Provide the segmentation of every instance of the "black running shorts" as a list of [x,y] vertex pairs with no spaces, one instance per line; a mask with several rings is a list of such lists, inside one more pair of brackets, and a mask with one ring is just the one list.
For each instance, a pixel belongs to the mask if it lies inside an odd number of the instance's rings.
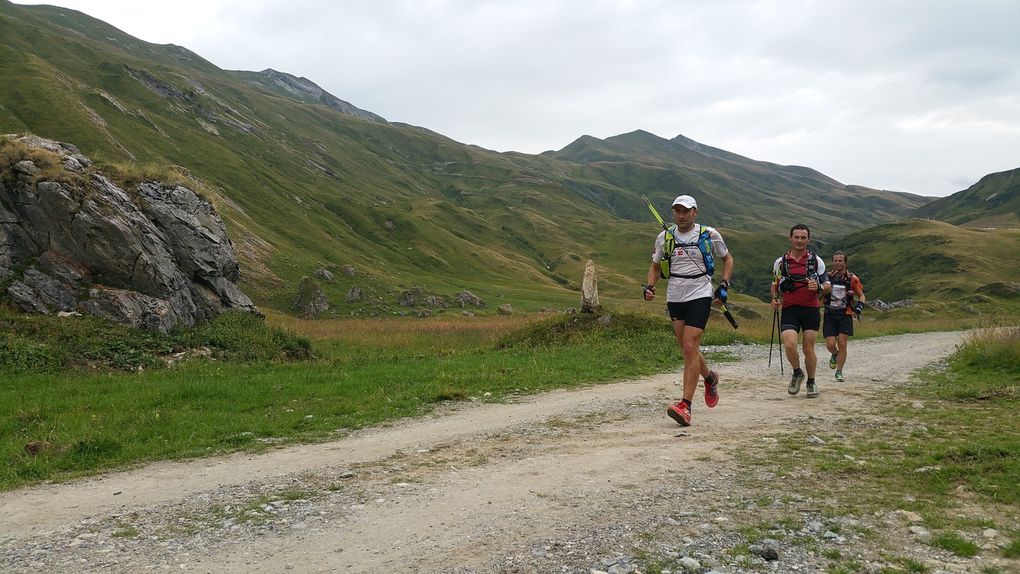
[[799,333],[802,329],[805,331],[818,331],[821,323],[820,315],[820,311],[818,307],[812,307],[793,305],[788,307],[783,307],[781,315],[781,331],[790,330],[794,330]]
[[823,333],[823,337],[834,337],[841,334],[853,336],[853,316],[841,312],[837,314],[825,312],[824,316]]
[[668,302],[667,307],[670,318],[675,321],[683,321],[685,326],[689,326],[704,330],[707,324],[711,309],[712,297],[705,297],[683,302]]

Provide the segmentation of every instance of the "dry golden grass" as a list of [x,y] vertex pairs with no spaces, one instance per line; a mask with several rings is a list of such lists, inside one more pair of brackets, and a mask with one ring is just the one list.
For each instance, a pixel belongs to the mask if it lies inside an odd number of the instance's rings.
[[463,345],[492,343],[513,332],[548,317],[546,314],[476,316],[472,317],[448,316],[425,318],[396,317],[383,319],[334,319],[308,320],[285,315],[276,311],[266,310],[266,320],[269,325],[296,333],[313,341],[334,341],[340,343],[366,345],[386,349],[400,349],[419,345],[436,346]]

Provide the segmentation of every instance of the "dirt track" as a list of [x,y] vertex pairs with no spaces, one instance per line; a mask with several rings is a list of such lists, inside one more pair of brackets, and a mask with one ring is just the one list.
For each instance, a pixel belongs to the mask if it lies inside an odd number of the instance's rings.
[[808,434],[861,408],[879,387],[904,383],[912,371],[950,354],[961,340],[960,333],[934,333],[853,341],[844,384],[831,382],[831,371],[823,364],[819,367],[820,398],[789,397],[775,358],[771,372],[766,367],[767,347],[741,347],[742,361],[712,365],[722,376],[720,405],[711,410],[696,402],[693,425],[683,430],[663,414],[680,389],[673,374],[524,398],[509,404],[467,403],[440,415],[364,431],[333,443],[279,449],[270,453],[161,464],[91,479],[0,494],[0,571],[131,572],[166,569],[208,572],[519,572],[608,570],[612,555],[632,552],[636,533],[666,524],[677,528],[679,540],[695,543],[706,525],[716,538],[706,538],[701,560],[724,572],[743,572],[712,553],[715,543],[723,554],[729,520],[739,520],[741,504],[756,493],[736,493],[734,453],[800,427]]

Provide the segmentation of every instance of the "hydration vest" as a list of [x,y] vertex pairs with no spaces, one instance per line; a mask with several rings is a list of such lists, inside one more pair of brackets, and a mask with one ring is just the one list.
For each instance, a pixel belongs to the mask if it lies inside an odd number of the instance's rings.
[[[670,226],[665,235],[663,249],[663,258],[660,262],[660,278],[676,277],[683,279],[689,279],[701,277],[706,275],[711,276],[714,272],[714,258],[712,254],[712,242],[710,232],[704,226],[699,224],[699,234],[696,242],[677,244],[675,235],[676,225]],[[673,253],[677,247],[683,248],[696,246],[700,249],[704,265],[704,272],[692,275],[682,275],[670,273],[670,267]]]
[[[846,298],[845,302],[847,307],[851,306],[855,297],[855,294],[852,289],[853,280],[857,277],[852,273],[847,270],[843,279],[837,279],[834,275],[829,275],[830,282],[834,288],[838,285],[843,286],[846,291]],[[832,301],[832,290],[830,293],[823,295],[823,303],[828,307]]]
[[[805,275],[795,274],[791,274],[789,270],[789,252],[785,253],[782,258],[779,271],[779,288],[783,291],[792,291],[797,289],[806,285],[807,280],[811,278],[817,278],[817,258],[813,251],[808,250],[806,263],[807,267]],[[784,287],[784,282],[790,283]],[[792,285],[795,283],[799,285]]]

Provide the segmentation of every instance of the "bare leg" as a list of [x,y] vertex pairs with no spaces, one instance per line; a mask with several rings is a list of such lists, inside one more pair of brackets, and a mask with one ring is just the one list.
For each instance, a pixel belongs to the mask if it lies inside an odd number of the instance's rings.
[[792,368],[796,369],[800,368],[800,360],[797,349],[797,343],[798,331],[791,329],[782,331],[781,335],[781,339],[789,362]]
[[838,337],[838,347],[837,370],[842,371],[847,358],[848,340],[848,335],[844,334],[840,334]]
[[809,330],[805,330],[803,338],[803,348],[805,364],[805,369],[807,373],[807,377],[812,380],[815,376],[817,361],[815,350],[817,331]]
[[686,326],[684,321],[673,320],[672,324],[677,342],[684,356],[684,363],[682,393],[682,398],[691,401],[696,390],[698,379],[704,364],[704,360],[700,353],[700,338],[703,330]]

